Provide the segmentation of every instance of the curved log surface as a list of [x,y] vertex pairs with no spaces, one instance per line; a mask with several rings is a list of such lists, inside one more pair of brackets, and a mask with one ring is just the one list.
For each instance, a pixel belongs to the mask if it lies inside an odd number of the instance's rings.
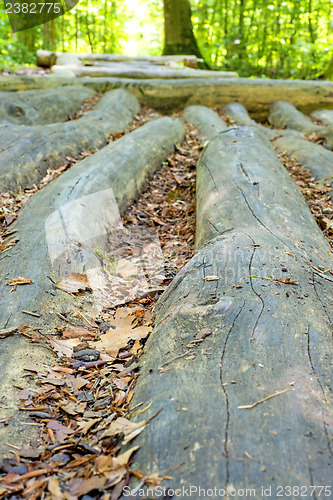
[[95,92],[91,89],[77,85],[44,90],[19,92],[18,93],[0,92],[0,122],[7,122],[28,125],[39,124],[39,125],[65,121],[74,117],[76,113],[80,108],[84,100],[94,96]]
[[64,70],[71,72],[74,77],[82,77],[86,76],[93,77],[116,77],[138,79],[166,79],[201,78],[237,78],[237,72],[203,70],[197,69],[177,69],[159,65],[138,65],[122,63],[117,63],[107,66],[92,66],[80,67],[76,65],[65,64],[65,66],[59,65],[57,60],[58,65],[52,66],[52,72],[56,73]]
[[[254,127],[230,128],[209,142],[199,162],[197,184],[197,253],[178,275],[161,298],[156,309],[156,327],[146,344],[132,405],[152,403],[145,413],[146,419],[162,408],[162,412],[149,423],[149,429],[135,439],[140,446],[132,466],[148,475],[172,470],[172,478],[162,484],[174,488],[203,487],[200,498],[212,498],[207,489],[223,489],[237,498],[238,488],[255,488],[254,498],[262,498],[261,487],[272,487],[271,498],[277,498],[278,488],[290,485],[330,484],[333,459],[331,439],[333,423],[332,406],[332,367],[329,358],[332,339],[333,284],[329,277],[315,271],[310,264],[332,268],[330,248],[311,215],[300,193],[267,140]],[[250,409],[238,408],[253,404],[273,394],[277,395]],[[273,279],[296,281],[294,286]],[[132,417],[140,421],[143,415]],[[198,491],[191,494],[199,499]]]
[[121,89],[107,92],[92,111],[87,113],[79,119],[63,123],[40,126],[27,127],[20,125],[0,124],[0,192],[9,190],[16,191],[21,187],[25,188],[38,183],[46,173],[48,169],[53,169],[60,165],[66,160],[66,156],[74,156],[86,150],[92,150],[99,149],[107,144],[108,134],[124,131],[131,122],[140,109],[139,103],[133,95]]
[[185,120],[190,123],[199,128],[200,134],[202,138],[210,139],[216,135],[221,131],[226,129],[227,127],[226,123],[212,110],[204,106],[195,105],[187,107],[183,111],[183,116]]
[[[13,226],[21,241],[0,259],[0,272],[2,279],[0,286],[0,328],[19,328],[21,324],[39,328],[46,335],[62,323],[57,314],[66,312],[68,318],[77,323],[80,314],[90,317],[99,310],[90,293],[75,297],[54,287],[48,276],[55,282],[68,273],[68,266],[76,272],[78,266],[85,265],[87,252],[92,251],[97,240],[96,230],[102,230],[118,212],[122,214],[134,201],[145,187],[152,175],[174,148],[174,143],[183,139],[184,129],[179,119],[163,118],[149,122],[74,166],[34,195],[20,212],[18,220]],[[8,427],[0,426],[0,455],[7,451],[4,443],[8,441],[19,445],[30,437],[31,426],[21,426],[24,417],[17,412],[17,401],[12,389],[13,385],[22,385],[23,368],[32,362],[39,368],[52,357],[48,350],[29,343],[25,337],[18,334],[1,340],[0,347],[0,363],[8,370],[0,378],[0,393],[5,396],[7,410],[0,409],[0,416],[11,417]],[[81,246],[67,238],[68,249],[51,264],[50,247],[53,253],[62,245],[62,233],[57,233],[53,216],[58,213],[67,229],[71,223],[76,234],[88,237]],[[32,280],[32,285],[19,286],[12,293],[6,282],[18,276],[23,276]],[[84,207],[89,196],[93,197],[88,207],[89,214],[78,210],[73,214],[73,204],[77,202]],[[114,195],[117,209],[114,214],[108,203]],[[36,311],[41,317],[26,316],[21,310]],[[63,220],[69,211],[69,220]],[[107,195],[112,188],[113,196]],[[71,259],[68,264],[68,251]]]
[[276,150],[280,153],[285,154],[290,158],[294,159],[308,169],[317,180],[322,180],[332,177],[333,173],[333,153],[319,145],[307,140],[303,134],[294,130],[287,129],[285,130],[274,130],[262,126],[250,118],[245,107],[238,103],[230,103],[224,109],[228,108],[228,113],[237,125],[247,124],[251,126],[255,127],[259,130],[271,140]]
[[321,109],[323,110],[316,110],[310,114],[312,119],[321,121],[324,125],[329,125],[333,126],[333,110]]
[[284,101],[277,101],[271,107],[269,115],[269,122],[275,127],[292,129],[308,134],[314,133],[325,139],[326,145],[329,149],[333,149],[333,127],[318,126],[312,122],[310,118],[299,111],[292,103]]
[[271,105],[284,96],[302,111],[308,113],[319,108],[333,108],[333,82],[323,81],[303,81],[271,80],[239,78],[235,79],[229,78],[162,80],[140,80],[113,78],[93,78],[89,77],[73,78],[52,76],[42,77],[15,76],[0,78],[0,90],[26,90],[30,88],[49,88],[61,85],[78,84],[85,85],[99,92],[104,92],[113,88],[123,88],[133,93],[143,103],[165,112],[176,111],[193,104],[204,105],[211,107],[220,106],[235,100],[242,102],[254,118],[260,119],[266,119]]

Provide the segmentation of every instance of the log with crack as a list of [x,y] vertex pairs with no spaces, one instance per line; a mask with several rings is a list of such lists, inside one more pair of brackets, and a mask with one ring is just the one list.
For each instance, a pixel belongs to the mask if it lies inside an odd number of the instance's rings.
[[39,125],[65,121],[75,117],[75,115],[80,108],[84,100],[94,96],[95,92],[91,89],[78,85],[70,85],[52,89],[44,90],[35,90],[19,92],[15,93],[11,92],[0,92],[0,122],[7,122],[26,125],[38,124]]
[[268,140],[254,127],[239,127],[220,132],[205,148],[199,161],[197,175],[197,209],[196,254],[175,278],[157,304],[155,328],[146,344],[132,404],[150,405],[145,414],[147,418],[162,410],[136,442],[140,447],[134,459],[133,467],[149,476],[156,473],[173,477],[162,483],[166,488],[191,490],[195,497],[208,499],[212,488],[220,489],[236,497],[240,488],[251,488],[260,491],[262,486],[275,492],[292,484],[330,484],[333,457],[332,442],[333,415],[332,410],[332,368],[330,358],[332,340],[333,276],[320,270],[332,269],[331,249],[314,220],[300,192],[278,159]]
[[267,128],[257,123],[249,117],[246,109],[242,104],[234,102],[224,107],[225,110],[237,125],[249,125],[255,127],[269,137],[278,153],[285,154],[290,158],[295,160],[308,169],[316,180],[322,181],[332,186],[333,184],[332,178],[333,174],[333,153],[320,145],[307,140],[303,133],[288,129],[280,130]]
[[[23,369],[32,362],[40,370],[43,364],[54,360],[50,352],[41,346],[32,344],[19,333],[20,325],[38,328],[44,336],[55,332],[57,326],[66,326],[64,319],[75,324],[82,323],[82,318],[92,318],[100,309],[100,300],[105,282],[104,264],[99,259],[100,254],[108,251],[108,237],[110,229],[119,224],[119,214],[123,214],[144,189],[152,175],[174,148],[174,143],[183,139],[184,130],[180,121],[172,118],[162,118],[149,122],[75,165],[33,196],[21,210],[18,219],[13,225],[13,244],[19,238],[15,245],[1,256],[0,265],[1,280],[0,285],[0,328],[17,330],[14,334],[2,339],[0,345],[0,361],[3,368],[0,383],[1,400],[6,402],[7,409],[0,408],[0,417],[10,417],[9,425],[0,427],[0,453],[5,453],[5,441],[20,444],[28,440],[31,426],[21,426],[24,417],[17,412],[18,398],[13,385],[23,386]],[[79,281],[77,289],[85,289],[88,284],[93,292],[77,296],[55,288],[54,283],[59,283],[59,279],[67,279],[73,285]],[[18,277],[31,280],[31,284],[14,286]],[[27,311],[35,315],[28,314],[22,311]]]
[[43,126],[28,126],[6,123],[0,124],[0,191],[17,191],[21,188],[31,187],[42,179],[49,169],[54,169],[66,161],[66,156],[75,156],[84,151],[92,151],[102,148],[107,144],[109,134],[124,131],[132,121],[141,108],[135,96],[124,90],[118,89],[105,94],[93,110],[77,120]]
[[281,101],[276,101],[271,107],[268,118],[270,123],[275,127],[280,128],[295,129],[293,130],[299,131],[305,134],[316,134],[317,137],[325,139],[325,146],[329,149],[333,149],[333,126],[320,126],[316,124],[307,116],[298,110],[291,102]]
[[221,106],[231,101],[237,100],[243,103],[254,118],[259,119],[266,119],[271,105],[284,96],[304,113],[309,113],[319,107],[324,108],[333,108],[333,82],[325,81],[306,81],[272,80],[237,78],[195,78],[168,80],[140,80],[121,78],[83,77],[77,78],[50,76],[43,77],[33,76],[15,76],[0,79],[0,90],[23,90],[41,88],[49,88],[62,85],[79,84],[92,88],[98,92],[104,92],[113,88],[123,88],[135,94],[141,103],[154,107],[164,112],[171,112],[180,110],[187,106],[195,104],[211,107]]

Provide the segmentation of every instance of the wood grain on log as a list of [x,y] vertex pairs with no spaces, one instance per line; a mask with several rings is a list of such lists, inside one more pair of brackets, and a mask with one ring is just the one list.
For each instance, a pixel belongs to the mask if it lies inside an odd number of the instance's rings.
[[[2,277],[0,284],[0,327],[15,327],[19,328],[21,324],[39,328],[42,333],[47,334],[54,332],[56,327],[64,324],[56,314],[65,312],[70,321],[77,321],[81,313],[90,319],[99,308],[90,293],[75,297],[54,287],[49,277],[56,283],[62,276],[63,268],[51,263],[51,253],[61,247],[65,252],[56,259],[69,267],[85,264],[87,252],[94,255],[94,247],[98,239],[97,229],[105,230],[105,226],[113,221],[113,208],[109,203],[114,198],[116,202],[116,212],[122,214],[133,202],[144,188],[155,171],[173,149],[175,141],[182,141],[184,131],[180,120],[168,118],[151,121],[77,164],[33,196],[20,212],[19,217],[13,228],[20,240],[8,253],[3,254],[0,263],[0,273]],[[33,362],[39,370],[51,357],[51,353],[42,347],[31,344],[26,338],[18,334],[1,340],[0,347],[0,366],[6,366],[6,372],[2,372],[0,380],[0,393],[6,395],[6,402],[10,409],[0,410],[7,417],[12,417],[8,426],[0,428],[0,454],[5,453],[5,441],[20,444],[30,438],[31,426],[21,426],[23,417],[17,413],[17,402],[12,388],[13,384],[22,385],[23,368]],[[80,246],[77,240],[71,241],[69,237],[63,241],[61,232],[56,232],[55,217],[58,213],[65,228],[74,228],[77,239],[84,238]],[[32,285],[18,286],[13,292],[6,282],[18,276],[24,276],[32,280]],[[37,312],[41,317],[26,316],[22,310]],[[68,263],[68,253],[72,259]],[[112,196],[108,194],[111,189]]]
[[333,173],[333,153],[319,145],[307,140],[303,134],[294,130],[288,129],[283,130],[271,129],[262,126],[250,118],[245,107],[238,103],[230,103],[225,108],[228,113],[237,125],[241,125],[246,124],[257,128],[260,132],[264,134],[271,140],[273,145],[278,152],[286,155],[290,158],[294,159],[309,170],[317,180],[321,180],[325,179],[333,185],[333,181],[328,179],[332,177]]
[[[161,298],[156,309],[156,327],[146,344],[132,405],[152,403],[145,413],[145,419],[162,409],[161,413],[149,423],[149,429],[135,440],[140,446],[132,466],[148,475],[172,469],[172,479],[162,483],[172,488],[203,487],[200,498],[212,498],[207,489],[223,489],[237,498],[238,488],[255,488],[254,498],[260,498],[262,486],[272,488],[272,498],[277,498],[278,488],[290,485],[330,484],[333,459],[332,444],[332,369],[329,358],[332,339],[333,283],[328,274],[315,271],[311,265],[332,268],[330,249],[299,191],[278,159],[270,143],[253,127],[230,128],[209,142],[198,164],[197,181],[197,253],[178,275]],[[241,409],[272,395],[276,396],[250,409]],[[198,489],[191,494],[199,499]]]
[[124,88],[135,95],[143,103],[166,112],[179,110],[189,105],[196,104],[212,107],[224,105],[231,101],[237,100],[246,106],[252,117],[258,119],[266,119],[271,105],[284,96],[302,111],[308,113],[319,107],[333,109],[333,82],[323,81],[302,81],[249,79],[245,78],[229,79],[190,79],[168,80],[140,80],[113,78],[62,78],[54,76],[44,77],[15,76],[0,78],[0,90],[25,90],[31,88],[49,88],[61,85],[78,84],[85,85],[99,92],[104,92],[113,88]]
[[0,143],[1,147],[0,156],[0,191],[17,190],[21,187],[26,188],[38,183],[46,173],[48,169],[53,169],[65,162],[67,156],[75,156],[86,150],[94,150],[99,149],[107,144],[109,134],[124,131],[141,108],[135,96],[121,89],[107,92],[92,111],[87,113],[79,119],[67,122],[42,126],[31,126],[13,125],[7,123],[0,125]]
[[74,117],[85,99],[92,97],[96,93],[91,89],[79,85],[71,86],[70,85],[47,90],[29,91],[15,93],[11,92],[0,92],[0,122],[6,121],[7,122],[27,125],[38,124],[40,125],[64,121]]

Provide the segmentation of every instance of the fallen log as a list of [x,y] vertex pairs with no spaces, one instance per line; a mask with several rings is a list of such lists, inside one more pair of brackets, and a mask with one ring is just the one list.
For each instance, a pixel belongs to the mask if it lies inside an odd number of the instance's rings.
[[250,118],[245,107],[238,103],[230,103],[224,108],[232,119],[237,125],[249,125],[257,128],[260,132],[264,134],[271,140],[273,145],[278,152],[286,155],[290,158],[295,160],[309,170],[316,180],[324,180],[333,186],[333,180],[331,179],[333,175],[333,153],[325,148],[306,139],[305,135],[292,129],[281,130],[271,129],[262,126]]
[[[319,270],[332,268],[331,249],[312,217],[301,194],[278,159],[268,140],[252,127],[240,127],[221,132],[206,147],[198,164],[197,181],[197,220],[196,243],[198,252],[180,272],[160,299],[156,309],[155,329],[146,343],[139,376],[131,404],[143,403],[146,419],[163,410],[149,424],[149,429],[135,439],[139,447],[132,467],[148,476],[155,474],[173,476],[162,483],[168,492],[180,488],[179,498],[191,496],[206,499],[219,496],[243,497],[245,488],[255,498],[262,497],[262,487],[271,489],[270,497],[275,498],[290,485],[330,484],[332,459],[331,439],[333,418],[331,402],[332,374],[329,358],[332,337],[333,283],[330,275]],[[142,420],[142,415],[135,415],[133,420]]]
[[93,111],[87,113],[79,119],[63,123],[40,126],[27,126],[7,124],[0,125],[0,191],[18,191],[20,187],[26,188],[38,183],[42,179],[49,169],[53,169],[65,162],[67,156],[75,156],[84,151],[90,151],[102,148],[107,144],[109,134],[124,131],[141,108],[135,96],[121,89],[118,89],[107,93],[99,102]]
[[41,125],[46,124],[65,121],[74,117],[76,113],[82,105],[83,101],[95,95],[95,92],[89,88],[77,85],[73,86],[70,85],[57,88],[45,90],[18,92],[19,93],[0,92],[0,122],[6,121],[7,122],[28,125],[37,124]]
[[319,120],[321,122],[325,125],[333,125],[333,110],[321,109],[323,110],[316,110],[310,114],[311,118],[315,120]]
[[[176,141],[182,141],[184,131],[180,121],[172,118],[163,118],[149,122],[74,166],[34,195],[20,212],[18,221],[12,226],[20,240],[0,259],[0,296],[1,300],[0,317],[0,327],[18,329],[16,334],[0,340],[0,363],[6,370],[2,372],[0,383],[0,393],[9,408],[4,410],[0,404],[0,416],[9,417],[9,426],[0,426],[0,455],[7,451],[4,443],[9,442],[18,445],[29,439],[33,427],[21,425],[25,418],[17,410],[17,401],[12,385],[24,385],[22,378],[24,368],[32,362],[37,370],[52,359],[50,352],[41,346],[32,344],[20,334],[20,324],[35,328],[45,335],[52,334],[58,326],[66,326],[65,319],[73,324],[82,324],[82,317],[92,318],[99,310],[95,295],[88,293],[76,297],[57,288],[53,285],[70,272],[84,272],[93,280],[96,273],[89,274],[90,265],[96,265],[96,246],[105,242],[107,226],[118,221],[119,217],[144,189],[152,175],[172,150]],[[30,285],[11,287],[5,284],[20,276],[33,280]],[[30,311],[36,316],[28,315],[22,311]]]
[[329,149],[333,149],[333,127],[318,126],[312,122],[310,118],[299,111],[292,103],[284,101],[277,101],[271,107],[269,115],[269,122],[275,127],[282,128],[286,127],[289,129],[293,129],[308,134],[314,133],[319,137],[325,139],[326,145]]
[[209,107],[221,106],[231,101],[238,100],[244,104],[253,118],[263,120],[267,118],[270,106],[282,96],[287,95],[289,100],[303,112],[308,113],[319,107],[326,108],[333,108],[333,82],[323,81],[302,81],[249,79],[245,78],[209,79],[151,80],[141,80],[113,78],[93,78],[85,77],[78,78],[58,77],[54,76],[42,77],[17,76],[0,78],[0,90],[25,90],[29,88],[49,88],[62,85],[79,84],[92,88],[98,92],[103,92],[116,88],[123,88],[134,94],[142,103],[156,108],[164,112],[173,112],[193,104],[205,105]]
[[202,138],[210,139],[216,136],[220,131],[225,130],[227,126],[224,121],[220,119],[216,113],[212,110],[204,106],[195,105],[187,107],[183,111],[183,116],[185,120],[193,125],[199,129],[200,134]]
[[74,77],[114,77],[138,79],[169,79],[204,78],[235,78],[238,76],[236,72],[203,70],[186,68],[184,69],[171,68],[160,65],[137,65],[122,63],[114,63],[113,65],[105,66],[91,66],[81,67],[77,65],[66,64],[65,66],[61,65],[56,65],[52,67],[52,72],[56,74],[65,70],[68,74]]
[[[122,62],[147,62],[160,65],[167,65],[171,63],[180,63],[193,68],[197,68],[198,62],[196,56],[188,55],[151,56],[140,56],[134,57],[116,54],[89,54],[71,54],[83,61],[91,64],[97,61]],[[46,51],[48,50],[37,50],[37,65],[43,67],[47,67],[51,68],[55,63],[57,58],[65,54],[69,56],[69,53]]]

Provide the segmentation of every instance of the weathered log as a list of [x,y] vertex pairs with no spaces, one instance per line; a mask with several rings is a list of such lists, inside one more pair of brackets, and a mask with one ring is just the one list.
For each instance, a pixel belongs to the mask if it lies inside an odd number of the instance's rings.
[[29,88],[49,88],[61,85],[78,84],[85,85],[99,92],[103,92],[116,88],[123,88],[131,92],[143,103],[165,112],[170,112],[180,110],[189,105],[196,104],[212,107],[221,106],[231,101],[238,100],[244,104],[254,119],[266,119],[271,105],[283,96],[288,96],[288,100],[304,112],[308,113],[319,107],[326,108],[333,108],[333,82],[321,81],[301,81],[250,79],[243,78],[231,79],[190,79],[168,80],[141,80],[109,78],[69,78],[52,76],[44,77],[15,76],[0,78],[0,90],[25,90]]
[[310,114],[312,119],[321,121],[324,125],[333,125],[333,110],[321,109],[323,110],[316,110]]
[[92,97],[96,93],[91,89],[79,85],[71,86],[70,85],[52,89],[21,92],[16,93],[8,92],[0,92],[0,122],[6,121],[8,122],[27,125],[38,124],[46,124],[64,121],[74,117],[85,99]]
[[79,119],[63,123],[41,126],[28,127],[20,125],[4,124],[0,125],[0,191],[10,190],[15,191],[22,187],[26,188],[38,183],[46,173],[48,169],[54,169],[65,161],[67,156],[74,156],[86,150],[92,150],[99,149],[107,144],[109,134],[124,131],[140,109],[140,105],[135,97],[121,88],[107,93],[96,106],[94,111],[89,112]]
[[61,66],[79,67],[83,66],[83,64],[79,57],[77,55],[69,53],[61,53],[56,56],[55,64]]
[[140,65],[136,66],[128,63],[114,63],[113,65],[105,66],[90,66],[82,67],[75,65],[66,64],[65,66],[59,65],[52,66],[52,71],[56,74],[65,70],[74,77],[114,77],[139,79],[169,79],[204,78],[235,78],[238,76],[236,72],[220,71],[213,71],[187,68],[183,69],[171,68],[165,66],[151,65]]
[[[150,122],[111,144],[74,166],[33,196],[20,212],[18,220],[13,226],[20,240],[0,261],[0,273],[2,277],[0,284],[0,328],[18,327],[22,324],[38,328],[45,334],[51,333],[62,323],[57,314],[66,312],[67,318],[76,323],[81,314],[90,319],[98,309],[91,293],[76,297],[55,288],[51,281],[57,282],[69,268],[77,273],[77,266],[86,266],[89,259],[96,258],[94,253],[95,245],[105,238],[107,226],[117,221],[118,209],[121,214],[130,206],[147,184],[154,172],[173,149],[175,141],[182,141],[184,130],[180,121],[172,118],[163,118]],[[31,426],[21,426],[25,416],[17,413],[17,403],[12,385],[23,385],[22,377],[23,369],[32,362],[39,368],[51,358],[48,351],[27,341],[25,337],[18,334],[1,340],[0,345],[0,365],[5,368],[0,379],[0,394],[5,396],[6,404],[10,409],[3,410],[0,405],[0,416],[13,417],[7,427],[0,426],[0,455],[5,452],[5,441],[20,444],[30,436]],[[18,286],[13,292],[5,283],[21,275],[32,280],[32,285]],[[24,314],[22,310],[40,313],[39,318]],[[64,232],[59,231],[56,222],[57,215],[62,222]],[[54,255],[60,250],[64,252],[54,260]],[[88,275],[87,266],[84,271]]]
[[325,144],[329,149],[333,149],[333,127],[318,126],[312,122],[310,118],[299,111],[292,103],[284,101],[277,101],[271,107],[269,115],[269,122],[276,127],[292,129],[308,134],[315,133],[320,137],[325,139]]
[[204,106],[195,105],[187,107],[183,111],[183,116],[186,121],[192,124],[198,128],[202,138],[210,139],[216,135],[221,131],[226,129],[228,127],[223,120],[219,118],[217,114],[212,110]]
[[[161,65],[173,63],[181,63],[188,67],[197,68],[198,62],[196,56],[190,55],[150,56],[140,56],[134,57],[116,54],[89,54],[73,54],[81,60],[86,62],[93,63],[96,61],[129,62],[133,61],[138,62],[147,62]],[[43,67],[51,67],[55,64],[56,58],[69,53],[46,51],[48,50],[37,50],[37,65]]]
[[[290,158],[294,159],[308,169],[317,180],[326,179],[333,176],[333,153],[319,145],[307,140],[303,134],[294,130],[273,130],[262,126],[250,118],[245,107],[238,103],[230,103],[224,108],[237,125],[241,125],[245,124],[255,127],[262,133],[266,135],[272,142],[276,150],[280,153],[286,154]],[[332,181],[326,180],[333,185]]]
[[[180,488],[179,498],[187,498],[190,486],[192,497],[205,499],[223,496],[262,498],[262,487],[271,489],[270,497],[275,498],[290,485],[330,485],[333,455],[330,441],[332,434],[332,371],[329,359],[332,336],[333,283],[329,276],[311,267],[321,265],[326,269],[332,267],[330,248],[311,215],[301,194],[276,156],[270,143],[253,127],[229,128],[209,142],[198,164],[197,181],[197,253],[178,275],[161,298],[156,309],[155,330],[146,343],[132,405],[140,403],[151,405],[145,412],[145,419],[162,410],[149,424],[149,428],[135,439],[139,448],[132,466],[148,475],[172,470],[171,479],[162,483],[167,488]],[[214,487],[225,491],[214,495]],[[256,490],[245,495],[244,489]],[[134,419],[141,420],[143,415],[135,415]]]

